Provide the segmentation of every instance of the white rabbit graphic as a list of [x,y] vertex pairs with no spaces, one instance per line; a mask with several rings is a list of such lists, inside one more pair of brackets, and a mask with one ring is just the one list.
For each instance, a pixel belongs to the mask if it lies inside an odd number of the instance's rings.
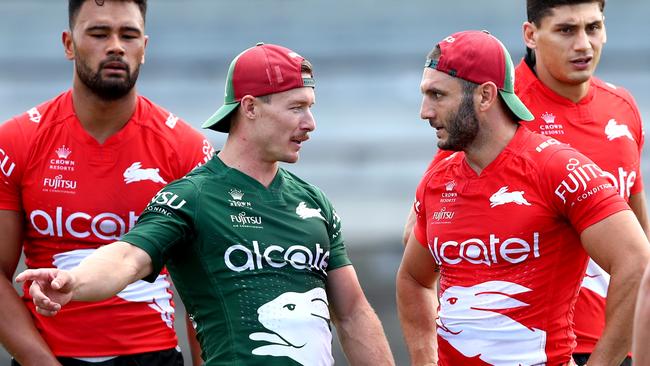
[[525,205],[529,206],[531,205],[523,196],[525,191],[519,191],[507,192],[508,188],[507,186],[502,187],[495,193],[489,198],[491,203],[490,207],[494,207],[500,205],[508,203],[515,203],[519,205]]
[[438,335],[445,339],[456,349],[466,357],[473,357],[477,356],[486,363],[494,365],[505,366],[533,365],[544,364],[546,360],[545,348],[546,342],[546,332],[536,328],[529,328],[507,316],[494,311],[527,306],[529,305],[509,296],[530,291],[530,289],[514,283],[503,281],[489,281],[469,287],[455,286],[447,288],[441,296],[439,317],[436,321]]

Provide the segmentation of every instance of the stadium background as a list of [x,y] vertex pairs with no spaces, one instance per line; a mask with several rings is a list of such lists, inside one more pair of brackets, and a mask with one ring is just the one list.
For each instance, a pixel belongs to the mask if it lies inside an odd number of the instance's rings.
[[[420,176],[435,150],[435,135],[426,122],[419,120],[419,84],[425,55],[437,40],[455,31],[466,29],[488,29],[505,43],[517,63],[522,56],[521,25],[525,17],[524,0],[450,1],[332,0],[328,1],[264,0],[155,0],[149,2],[147,63],[142,69],[138,88],[140,92],[198,127],[222,103],[224,79],[229,62],[237,53],[259,41],[283,44],[313,61],[317,83],[317,103],[314,110],[318,128],[302,151],[301,161],[290,169],[327,192],[343,220],[349,251],[367,295],[383,322],[398,365],[408,364],[408,360],[396,314],[394,279],[401,256],[401,229]],[[0,121],[4,121],[69,88],[72,67],[64,58],[60,40],[61,31],[67,27],[67,2],[62,0],[0,0]],[[607,3],[608,42],[597,74],[607,81],[627,87],[635,96],[647,125],[650,117],[650,25],[647,21],[650,2],[643,0],[620,0]],[[216,148],[222,145],[225,135],[204,131]],[[347,364],[335,340],[336,364]],[[9,365],[9,359],[4,349],[0,349],[0,365]],[[180,305],[178,318],[182,319],[183,310]],[[181,333],[181,347],[187,345]],[[647,161],[643,173],[648,176]]]

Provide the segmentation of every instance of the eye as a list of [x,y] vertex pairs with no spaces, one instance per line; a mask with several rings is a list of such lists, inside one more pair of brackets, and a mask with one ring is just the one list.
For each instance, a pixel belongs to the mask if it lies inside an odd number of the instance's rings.
[[285,308],[286,308],[291,311],[295,310],[296,305],[294,304],[287,304],[282,307]]
[[458,300],[458,298],[453,297],[451,299],[450,297],[447,301],[451,304],[454,305]]

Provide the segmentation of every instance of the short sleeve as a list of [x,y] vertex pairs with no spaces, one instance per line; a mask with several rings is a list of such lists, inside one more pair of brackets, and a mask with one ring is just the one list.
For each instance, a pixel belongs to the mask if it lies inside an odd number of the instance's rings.
[[168,259],[173,248],[178,245],[190,244],[194,234],[194,221],[198,200],[198,191],[195,184],[186,178],[170,183],[155,195],[140,216],[134,228],[123,236],[121,240],[143,249],[152,258],[153,270],[151,274],[144,279],[152,283]]
[[585,156],[573,149],[563,148],[553,153],[544,165],[541,182],[542,194],[546,196],[554,208],[567,218],[578,233],[590,226],[617,212],[629,209],[629,207],[603,172],[598,166]]
[[195,168],[201,166],[209,161],[214,155],[215,151],[207,138],[190,126],[186,124],[186,130],[183,134],[183,139],[181,145],[179,147],[179,154],[181,158],[181,170],[177,178],[181,177]]
[[12,119],[0,125],[0,210],[6,210],[19,211],[22,209],[21,196],[20,198],[22,176],[26,158],[27,143],[21,130],[18,120]]
[[327,270],[331,270],[352,264],[348,256],[342,232],[342,222],[339,216],[336,212],[331,203],[327,198],[323,197],[324,200],[329,212],[327,224],[327,229],[330,241],[330,255]]
[[426,212],[425,197],[426,189],[431,171],[429,170],[424,176],[422,180],[417,187],[415,200],[413,208],[416,216],[416,219],[413,231],[416,238],[420,244],[426,247],[428,242],[427,238],[426,225]]

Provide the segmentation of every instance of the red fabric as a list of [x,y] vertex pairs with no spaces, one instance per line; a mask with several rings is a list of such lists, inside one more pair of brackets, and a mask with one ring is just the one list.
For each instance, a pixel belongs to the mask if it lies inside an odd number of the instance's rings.
[[[4,154],[12,168],[11,175],[6,167],[0,175],[0,209],[22,211],[25,215],[24,251],[28,268],[56,266],[62,268],[74,265],[93,249],[116,240],[132,227],[151,197],[167,183],[183,176],[193,168],[209,159],[213,151],[207,140],[183,121],[143,97],[138,97],[136,111],[125,126],[101,145],[84,130],[74,112],[71,92],[69,91],[0,125],[0,164]],[[177,346],[177,338],[166,322],[173,317],[173,309],[169,303],[169,282],[162,276],[156,283],[100,303],[88,304],[69,304],[54,318],[39,317],[30,306],[37,325],[55,354],[59,356],[110,356],[153,351]],[[152,297],[134,302],[125,301],[139,297]],[[25,302],[31,303],[27,295]]]
[[[643,126],[637,106],[631,95],[624,89],[592,77],[588,95],[577,103],[560,96],[541,83],[523,60],[516,68],[516,92],[535,117],[533,121],[521,123],[525,127],[569,144],[588,157],[604,170],[608,172],[608,178],[625,200],[629,201],[631,194],[637,194],[643,190],[643,183],[641,165],[641,152],[644,142]],[[575,353],[591,353],[604,328],[606,299],[598,294],[583,287],[576,304],[575,320],[575,329],[578,344]],[[607,284],[602,291],[607,292]]]
[[[507,364],[514,360],[527,364],[560,364],[567,361],[575,344],[571,326],[572,310],[587,262],[587,256],[579,241],[579,234],[587,227],[615,213],[629,208],[611,185],[590,160],[569,147],[520,127],[510,144],[479,176],[469,167],[462,152],[438,161],[425,175],[417,190],[415,208],[417,217],[415,237],[428,249],[440,267],[440,304],[438,327],[439,352],[449,365]],[[576,190],[572,183],[574,179],[585,181]],[[465,309],[466,303],[486,299]],[[474,361],[478,355],[481,362]]]

